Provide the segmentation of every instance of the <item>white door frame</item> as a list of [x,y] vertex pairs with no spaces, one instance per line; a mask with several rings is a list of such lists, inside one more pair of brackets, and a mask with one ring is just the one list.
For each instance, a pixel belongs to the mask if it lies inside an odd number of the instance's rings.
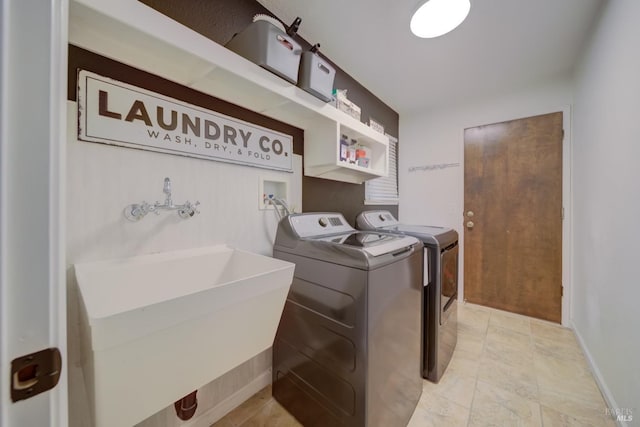
[[572,127],[573,119],[571,105],[565,105],[561,110],[563,113],[563,129],[564,133],[563,144],[562,203],[563,203],[562,242],[562,284],[563,288],[562,305],[562,318],[561,323],[563,326],[570,327],[573,317],[572,313],[573,289],[572,283],[573,277],[572,273],[573,269],[573,223],[572,219],[573,205],[572,184],[573,152]]
[[[68,0],[0,0],[0,368],[0,426],[68,426],[67,391],[65,232],[65,164],[68,16]],[[58,385],[53,389],[15,403],[11,401],[11,361],[18,357],[55,346],[62,354],[62,372]]]

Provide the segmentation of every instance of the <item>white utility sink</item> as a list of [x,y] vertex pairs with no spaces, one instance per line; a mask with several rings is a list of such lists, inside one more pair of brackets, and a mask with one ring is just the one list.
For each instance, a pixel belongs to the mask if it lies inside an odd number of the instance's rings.
[[270,347],[273,341],[293,275],[294,264],[264,256],[237,250],[222,245],[218,246],[74,265],[81,296],[84,361],[84,374],[96,427],[134,425]]

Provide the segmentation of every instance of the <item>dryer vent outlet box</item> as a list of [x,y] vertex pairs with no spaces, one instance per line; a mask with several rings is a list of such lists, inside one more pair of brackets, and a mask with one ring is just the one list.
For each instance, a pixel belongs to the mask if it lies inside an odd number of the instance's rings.
[[274,205],[266,199],[270,197],[282,200],[288,203],[289,202],[288,193],[288,182],[268,179],[260,179],[259,200],[259,210],[274,210]]

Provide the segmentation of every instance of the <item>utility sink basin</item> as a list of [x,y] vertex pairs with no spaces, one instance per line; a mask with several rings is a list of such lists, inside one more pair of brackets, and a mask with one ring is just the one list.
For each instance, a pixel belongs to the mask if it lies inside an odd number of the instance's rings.
[[134,425],[270,347],[273,341],[293,275],[294,264],[221,245],[203,248],[74,265],[81,298],[81,326],[84,355],[84,375],[96,427]]

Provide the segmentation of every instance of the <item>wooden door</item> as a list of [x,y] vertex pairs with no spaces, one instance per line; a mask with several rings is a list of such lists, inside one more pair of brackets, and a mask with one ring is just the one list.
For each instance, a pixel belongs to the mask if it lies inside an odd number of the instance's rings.
[[562,274],[562,144],[563,139],[562,112],[543,115],[466,129],[464,136],[465,175],[464,184],[465,209],[464,216],[464,299],[470,302],[556,322],[561,322]]

